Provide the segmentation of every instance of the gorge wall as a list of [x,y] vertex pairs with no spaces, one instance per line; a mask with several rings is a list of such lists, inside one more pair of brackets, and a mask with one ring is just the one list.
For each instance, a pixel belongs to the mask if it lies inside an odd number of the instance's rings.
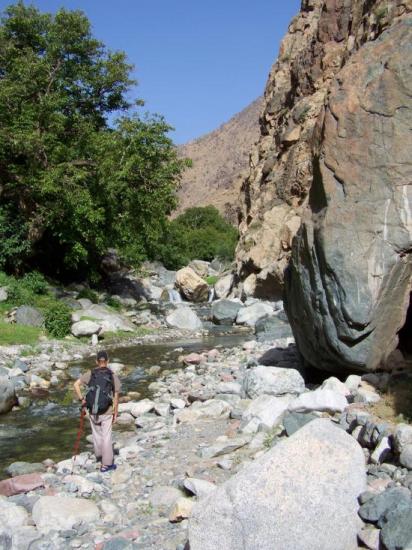
[[397,333],[405,322],[411,289],[412,213],[411,129],[412,115],[412,45],[412,1],[304,0],[300,12],[292,22],[280,49],[279,57],[271,71],[265,92],[265,106],[261,121],[261,137],[251,156],[250,174],[242,186],[243,207],[237,256],[237,269],[244,293],[262,297],[280,298],[286,288],[286,306],[299,349],[308,362],[332,370],[348,367],[360,370],[376,369],[397,345]]

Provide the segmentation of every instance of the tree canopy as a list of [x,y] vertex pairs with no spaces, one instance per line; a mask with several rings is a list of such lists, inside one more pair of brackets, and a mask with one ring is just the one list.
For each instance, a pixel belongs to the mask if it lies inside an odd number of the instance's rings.
[[148,257],[164,231],[167,216],[176,205],[176,192],[186,160],[178,158],[176,149],[167,134],[171,128],[161,116],[137,115],[136,110],[141,101],[129,99],[134,80],[130,77],[132,68],[123,52],[111,52],[92,35],[90,23],[81,11],[60,10],[54,15],[40,12],[35,7],[19,2],[5,9],[0,22],[0,267],[12,272],[24,270],[26,266],[40,267],[58,275],[65,271],[87,274],[95,270],[101,255],[108,247],[115,247],[130,261],[138,261]]

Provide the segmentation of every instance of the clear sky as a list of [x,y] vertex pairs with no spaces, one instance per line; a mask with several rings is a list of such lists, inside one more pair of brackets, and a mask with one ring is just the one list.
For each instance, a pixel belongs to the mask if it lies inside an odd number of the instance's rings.
[[[84,11],[92,23],[94,35],[112,49],[124,50],[135,67],[134,76],[139,82],[134,96],[145,99],[147,111],[161,113],[175,129],[172,136],[176,143],[183,143],[212,131],[263,93],[269,70],[277,55],[280,42],[293,16],[300,10],[300,0],[174,0],[34,0],[30,2],[43,11],[54,11],[63,6],[69,9],[80,9]],[[1,10],[13,2],[0,0]]]

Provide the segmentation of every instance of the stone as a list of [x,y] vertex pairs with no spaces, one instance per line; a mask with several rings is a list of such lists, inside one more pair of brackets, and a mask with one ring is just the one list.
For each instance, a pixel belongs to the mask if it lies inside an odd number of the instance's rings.
[[227,274],[219,279],[214,285],[215,295],[217,299],[227,298],[229,295],[233,285],[234,278],[233,274]]
[[221,441],[216,441],[213,445],[206,447],[202,448],[199,453],[202,458],[206,458],[208,459],[228,454],[248,444],[250,440],[250,438],[246,436],[239,436],[232,439],[228,439]]
[[397,550],[402,549],[407,550],[412,547],[412,500],[408,503],[403,503],[396,506],[386,514],[385,521],[381,531],[381,541],[385,550]]
[[31,491],[44,485],[44,480],[40,474],[35,473],[33,474],[26,474],[14,477],[10,479],[5,479],[0,481],[0,495],[7,496],[7,497],[24,493]]
[[186,306],[179,306],[171,313],[166,317],[166,323],[171,327],[182,329],[195,331],[197,330],[201,330],[203,326],[201,321],[195,312]]
[[209,494],[216,489],[216,485],[206,480],[189,477],[184,479],[183,484],[184,488],[199,499]]
[[382,438],[372,453],[370,459],[371,462],[375,464],[379,464],[385,461],[385,460],[391,453],[392,449],[389,437],[386,436]]
[[198,365],[204,361],[204,356],[200,354],[196,353],[191,353],[186,356],[185,356],[183,360],[185,364],[190,365]]
[[247,397],[254,398],[264,394],[276,396],[287,394],[301,394],[305,389],[305,384],[301,375],[297,370],[278,367],[258,366],[248,370],[244,378],[243,384],[243,388]]
[[195,302],[204,302],[208,300],[209,288],[207,283],[189,267],[186,267],[176,272],[176,286],[181,293],[188,301]]
[[45,466],[41,463],[31,463],[21,461],[15,462],[9,465],[6,469],[7,474],[12,477],[35,473],[41,473],[46,471]]
[[112,485],[120,485],[126,483],[131,479],[133,472],[132,468],[127,464],[123,464],[119,466],[118,466],[116,470],[110,474],[112,483]]
[[374,523],[378,523],[381,518],[390,510],[402,502],[407,503],[411,501],[411,496],[409,490],[403,487],[395,487],[393,488],[389,488],[373,497],[363,504],[359,509],[359,516],[365,521]]
[[97,323],[93,321],[89,320],[84,320],[73,323],[71,327],[71,332],[75,337],[90,336],[99,333],[101,330],[101,326]]
[[309,422],[317,418],[318,417],[310,413],[287,412],[284,416],[282,422],[285,429],[286,433],[289,437]]
[[87,499],[55,496],[41,496],[34,505],[32,514],[33,520],[36,526],[40,531],[47,532],[54,530],[61,530],[72,529],[74,525],[79,522],[90,523],[96,523],[99,519],[99,511],[95,503]]
[[9,412],[17,402],[17,397],[16,397],[14,384],[5,376],[0,376],[0,414],[3,414]]
[[353,375],[349,375],[345,381],[345,384],[351,393],[356,392],[360,385],[362,380],[361,376],[352,374]]
[[200,260],[193,260],[189,263],[188,267],[194,271],[199,277],[204,278],[208,275],[208,274],[210,263],[206,261]]
[[412,426],[407,424],[401,423],[396,426],[394,434],[394,445],[397,452],[401,453],[405,447],[412,444]]
[[272,342],[277,339],[282,338],[293,337],[292,329],[289,323],[284,321],[277,315],[270,315],[260,319],[256,322],[255,329],[256,338],[260,342]]
[[399,460],[402,466],[406,467],[410,470],[412,470],[412,444],[409,444],[404,447],[400,455]]
[[125,403],[120,403],[118,407],[119,413],[128,413],[132,415],[132,416],[136,418],[154,410],[155,402],[147,398],[141,400],[136,402],[132,401]]
[[211,418],[228,418],[230,414],[231,408],[229,404],[222,400],[210,399],[203,402],[199,401],[194,402],[191,407],[179,410],[176,411],[175,416],[176,420],[181,423],[188,422],[194,422],[200,419]]
[[24,305],[17,308],[15,315],[15,320],[17,324],[32,326],[37,327],[42,327],[44,324],[44,315],[36,308],[29,306]]
[[159,416],[163,417],[167,417],[169,415],[170,411],[170,407],[169,403],[156,403],[154,409],[155,413]]
[[175,504],[178,499],[182,497],[182,492],[178,489],[174,487],[168,486],[160,486],[155,488],[149,498],[149,502],[155,507],[165,507],[169,508]]
[[242,386],[237,382],[222,382],[217,386],[216,390],[217,394],[232,394],[238,396],[240,396],[242,392]]
[[236,319],[236,324],[249,326],[254,327],[259,320],[264,317],[273,313],[273,308],[267,304],[258,302],[246,307],[242,308],[238,313]]
[[169,515],[169,521],[173,523],[179,522],[190,517],[191,515],[194,502],[192,499],[181,497],[174,505]]
[[9,501],[3,497],[0,500],[0,532],[4,529],[8,531],[12,531],[17,528],[29,524],[29,516],[25,508],[14,503]]
[[186,405],[185,401],[183,399],[177,398],[171,398],[170,401],[170,405],[172,409],[184,409]]
[[235,321],[237,317],[239,311],[242,307],[242,303],[234,301],[225,299],[221,299],[213,302],[212,307],[211,315],[214,323],[220,325],[232,325]]
[[325,389],[333,391],[341,394],[346,397],[351,393],[347,386],[338,379],[335,377],[330,377],[323,382],[321,386],[321,389]]
[[381,398],[376,392],[360,387],[356,392],[354,398],[354,402],[358,403],[362,403],[371,404],[379,402]]
[[191,550],[214,550],[219,547],[228,550],[246,549],[251,550],[278,548],[289,550],[316,548],[324,550],[332,548],[351,550],[356,547],[356,537],[359,527],[357,496],[365,488],[365,470],[363,453],[359,446],[349,435],[326,419],[317,419],[305,426],[291,437],[282,441],[248,465],[195,505],[189,524],[189,538]]
[[135,325],[125,316],[119,313],[115,313],[104,304],[92,304],[80,311],[75,311],[72,315],[72,321],[75,323],[83,320],[81,318],[88,318],[92,320],[101,327],[101,333],[122,331],[125,332],[135,332]]
[[255,433],[260,430],[266,431],[281,423],[284,415],[292,398],[290,396],[278,397],[267,395],[261,395],[250,403],[244,411],[242,415],[241,431],[244,433]]
[[87,495],[91,495],[94,490],[94,483],[84,477],[80,475],[68,475],[63,478],[63,483],[71,485],[81,494]]
[[35,543],[40,537],[39,533],[35,527],[28,525],[24,525],[13,529],[12,536],[12,547],[21,550],[30,550],[35,548]]
[[[322,127],[313,150],[314,176],[302,223],[293,244],[292,256],[285,282],[286,296],[285,304],[299,350],[309,364],[334,372],[349,369],[366,372],[378,369],[398,344],[398,333],[404,324],[409,304],[412,263],[405,257],[412,244],[410,205],[412,201],[412,188],[406,184],[410,179],[410,166],[405,146],[410,136],[410,130],[404,119],[410,117],[412,98],[408,93],[411,33],[410,21],[406,18],[393,24],[375,40],[366,43],[347,60],[330,86],[321,117]],[[378,126],[390,128],[383,153],[380,139],[375,130]]]
[[380,530],[375,527],[371,525],[368,525],[361,530],[358,534],[359,541],[367,548],[371,550],[379,550],[379,542]]
[[318,390],[307,392],[302,394],[291,402],[289,406],[289,411],[304,412],[309,412],[314,411],[334,413],[337,412],[342,412],[348,404],[346,399],[342,394],[329,390],[318,389]]

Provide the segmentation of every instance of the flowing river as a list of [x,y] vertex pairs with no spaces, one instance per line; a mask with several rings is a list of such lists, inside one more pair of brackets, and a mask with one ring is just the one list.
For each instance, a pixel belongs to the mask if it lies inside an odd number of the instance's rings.
[[[68,369],[68,377],[66,387],[61,387],[51,391],[47,398],[34,400],[29,408],[14,411],[8,414],[0,416],[0,479],[5,477],[4,469],[11,463],[17,461],[40,462],[47,458],[58,461],[71,456],[78,428],[80,408],[76,402],[68,404],[73,382],[82,372],[94,366],[92,358],[71,363]],[[138,345],[109,349],[111,361],[123,363],[126,367],[121,375],[123,395],[129,391],[138,391],[142,398],[149,395],[148,387],[164,369],[175,369],[183,367],[177,360],[180,355],[220,347],[228,348],[239,345],[250,338],[250,334],[243,333],[226,335],[211,334],[202,338],[190,340],[177,340],[153,344]],[[148,371],[154,365],[161,366],[161,371],[156,375],[150,375]],[[83,436],[81,449],[85,449],[87,443]],[[87,421],[85,433],[89,432]]]

